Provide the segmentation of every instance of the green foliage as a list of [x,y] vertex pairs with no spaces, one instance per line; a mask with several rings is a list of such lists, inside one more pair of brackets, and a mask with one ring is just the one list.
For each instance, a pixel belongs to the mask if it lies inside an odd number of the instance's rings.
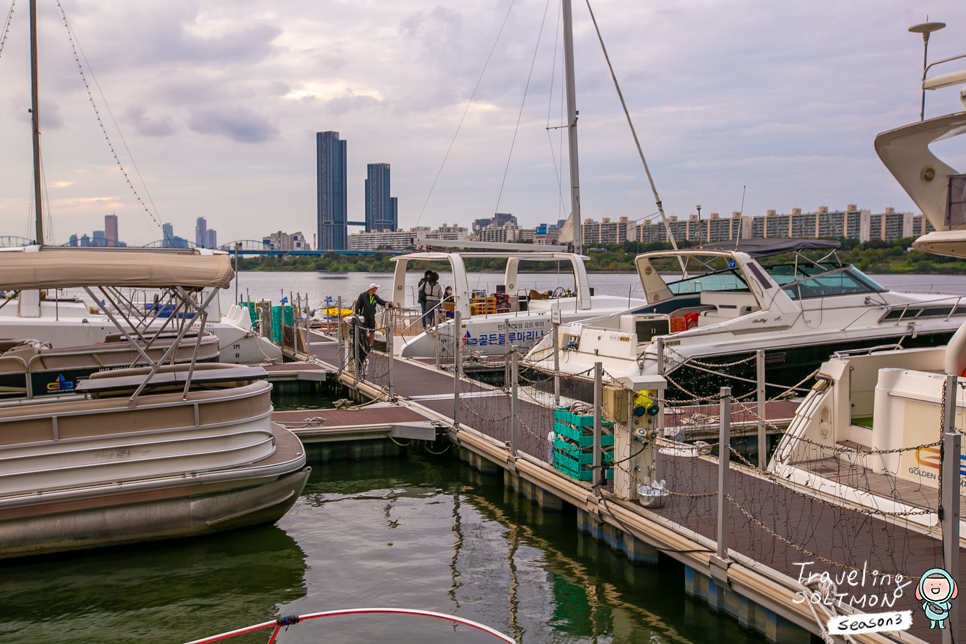
[[[864,272],[886,274],[966,274],[966,261],[956,258],[939,256],[910,250],[914,239],[909,238],[888,242],[877,240],[861,243],[853,239],[840,238],[842,246],[836,254],[843,263],[852,264]],[[389,253],[380,253],[369,255],[341,255],[331,251],[319,256],[262,256],[248,257],[239,260],[240,269],[247,271],[295,271],[346,272],[391,272],[395,269]],[[654,242],[625,242],[620,244],[609,245],[588,253],[587,271],[592,272],[635,272],[634,258],[641,253],[672,249],[670,243]],[[465,263],[468,271],[502,271],[507,263],[505,259],[468,258]],[[522,262],[518,270],[523,273],[546,272],[551,273],[559,270],[555,262]],[[428,270],[449,271],[449,262],[418,262],[410,266],[410,270],[423,271]],[[673,260],[654,262],[659,270],[675,270],[677,263]],[[769,263],[780,263],[784,260],[794,261],[794,255],[769,257]],[[825,253],[814,251],[805,254],[811,259],[820,259]],[[683,241],[678,243],[678,248],[691,248],[698,244]],[[569,266],[561,265],[560,270],[569,270]]]

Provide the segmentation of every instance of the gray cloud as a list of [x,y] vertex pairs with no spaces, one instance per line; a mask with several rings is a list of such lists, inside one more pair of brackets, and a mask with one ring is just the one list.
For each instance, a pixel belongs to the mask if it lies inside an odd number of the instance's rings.
[[188,125],[191,130],[204,134],[214,134],[226,137],[233,141],[245,143],[261,143],[278,137],[280,133],[277,127],[270,123],[267,119],[248,108],[227,108],[229,109],[208,110],[192,115],[188,121]]
[[154,118],[147,116],[147,110],[144,106],[138,105],[130,105],[126,111],[123,118],[124,122],[133,126],[138,133],[147,136],[171,136],[178,130],[173,119],[170,115],[166,114]]

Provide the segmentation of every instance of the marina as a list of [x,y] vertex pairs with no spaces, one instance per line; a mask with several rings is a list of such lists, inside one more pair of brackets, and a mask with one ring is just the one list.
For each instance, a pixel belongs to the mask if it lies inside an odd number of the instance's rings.
[[[41,161],[41,126],[51,141],[66,122],[41,89],[40,47],[36,0],[28,0],[29,37],[20,55],[29,68],[32,177],[27,237],[0,236],[0,635],[9,642],[411,642],[827,644],[952,644],[966,640],[966,614],[957,581],[966,577],[966,525],[960,513],[966,486],[966,284],[966,176],[955,169],[966,126],[966,88],[958,91],[963,110],[927,118],[927,95],[966,83],[960,55],[929,61],[929,37],[947,24],[927,21],[907,29],[923,39],[918,121],[888,128],[863,112],[879,163],[920,213],[860,208],[746,215],[747,178],[728,173],[743,153],[716,159],[700,149],[717,135],[698,126],[708,102],[685,104],[686,61],[660,82],[666,66],[633,65],[623,87],[592,6],[576,31],[571,0],[545,4],[508,152],[493,156],[486,142],[509,134],[501,99],[483,80],[495,54],[502,94],[517,87],[500,55],[516,52],[524,13],[466,19],[476,8],[380,7],[386,18],[367,66],[389,70],[398,58],[422,72],[418,97],[393,91],[394,78],[360,84],[348,53],[361,33],[314,41],[274,27],[272,11],[241,30],[215,2],[192,18],[180,8],[158,23],[161,41],[118,42],[129,54],[96,61],[191,50],[206,78],[171,65],[146,87],[113,115],[62,2],[54,6],[85,92],[61,104],[90,103],[99,132],[156,242],[121,242],[117,213],[103,215],[105,229],[55,242],[54,225],[86,208],[114,208],[117,198],[70,189],[77,178],[99,186],[98,167],[77,162],[70,181]],[[202,147],[178,149],[181,190],[203,176],[206,183],[183,212],[198,212],[193,243],[162,220],[118,123],[144,136],[233,141],[214,164]],[[320,114],[336,128],[366,113],[349,135],[389,141],[407,136],[406,159],[429,188],[417,217],[412,174],[391,189],[389,162],[366,163],[364,218],[350,210],[348,143],[337,130],[316,131]],[[310,109],[315,150],[316,228],[282,231],[303,207],[268,187],[300,194],[300,168],[290,122]],[[478,219],[478,190],[436,184],[465,160],[449,160],[465,122],[472,135],[473,184],[492,184],[497,202]],[[614,59],[655,58],[659,42],[630,19],[641,8],[606,9],[637,34]],[[762,147],[752,193],[769,184],[808,184]],[[747,141],[791,127],[764,117],[744,129],[731,101],[714,106]],[[495,19],[495,38],[477,78],[438,65],[475,64],[473,39]],[[740,185],[740,206],[729,215],[703,198],[712,183]],[[666,208],[657,184],[706,204],[708,217]],[[592,161],[582,182],[578,158],[578,79]],[[171,116],[192,85],[223,102]],[[452,105],[463,109],[440,164],[426,161],[422,145],[445,145]],[[848,184],[893,197],[849,158]],[[548,98],[546,116],[523,118],[531,90]],[[546,134],[552,163],[517,149],[536,145],[532,133]],[[534,187],[536,167],[554,171],[555,192]],[[254,78],[274,67],[256,86],[225,73],[238,62]],[[596,104],[612,83],[623,117]],[[205,216],[233,212],[222,241]],[[402,128],[392,115],[404,104],[423,118]],[[506,158],[499,187],[484,171],[494,156]],[[801,126],[816,143],[836,119]],[[246,219],[256,206],[268,235],[250,231]],[[548,40],[556,14],[549,71],[537,66]],[[511,210],[550,221],[525,229]],[[11,2],[0,36],[4,51],[15,10]],[[248,107],[263,93],[274,97],[272,110]],[[655,25],[672,25],[662,8],[650,8]],[[287,65],[327,76],[291,78]],[[599,45],[603,63],[587,60],[587,44]],[[460,220],[431,228],[444,210]],[[400,197],[413,227],[400,226]],[[663,166],[653,175],[644,148]],[[50,161],[71,146],[48,146]]]

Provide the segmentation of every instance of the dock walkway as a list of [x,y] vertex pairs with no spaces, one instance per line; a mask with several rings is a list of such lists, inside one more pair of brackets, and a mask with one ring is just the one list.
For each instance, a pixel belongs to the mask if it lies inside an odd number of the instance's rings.
[[[856,641],[932,641],[937,631],[931,631],[914,594],[919,576],[932,567],[942,567],[941,541],[903,518],[876,516],[837,505],[775,481],[733,461],[729,487],[728,542],[734,561],[723,577],[715,575],[710,556],[714,552],[717,524],[717,458],[695,453],[684,455],[664,448],[658,458],[659,476],[673,493],[663,508],[652,510],[618,499],[606,488],[596,491],[589,484],[577,482],[549,468],[547,435],[552,427],[552,411],[520,395],[518,449],[532,458],[512,459],[506,446],[510,438],[511,402],[506,392],[463,378],[459,384],[460,424],[494,440],[473,442],[466,432],[456,433],[455,441],[473,445],[483,456],[507,470],[508,481],[523,478],[572,503],[599,524],[606,523],[631,540],[638,538],[688,566],[688,591],[738,618],[744,626],[758,630],[774,641],[791,641],[762,622],[762,607],[817,635],[818,629],[806,603],[798,597],[800,573],[827,573],[834,579],[857,569],[864,586],[840,585],[838,593],[846,593],[844,613],[850,601],[859,611],[874,613],[895,610],[913,610],[913,627],[901,635],[872,634],[855,636]],[[393,364],[394,393],[411,409],[424,410],[452,424],[456,386],[453,374],[419,362],[396,358]],[[365,385],[374,391],[387,386],[387,355],[373,351],[369,357]],[[315,333],[309,347],[316,358],[338,372],[338,343]],[[765,408],[769,420],[788,419],[794,412],[794,403],[777,402]],[[882,588],[876,575],[899,575],[911,582],[896,594],[895,576]],[[958,624],[961,641],[966,641],[966,609]],[[694,408],[696,413],[717,414],[717,407]],[[961,556],[960,579],[966,578],[966,556]],[[352,386],[352,375],[343,371],[341,381]]]

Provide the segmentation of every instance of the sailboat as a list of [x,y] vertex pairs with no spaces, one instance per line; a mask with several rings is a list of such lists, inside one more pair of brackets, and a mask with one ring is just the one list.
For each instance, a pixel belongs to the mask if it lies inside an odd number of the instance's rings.
[[[118,317],[118,307],[110,302],[93,300],[97,307],[92,309],[87,302],[77,297],[66,298],[50,293],[45,289],[21,289],[0,307],[0,339],[13,338],[29,338],[46,344],[55,349],[106,342],[116,328],[112,317]],[[219,302],[214,300],[209,311],[210,320],[204,329],[194,325],[194,332],[207,332],[219,338],[220,361],[245,364],[282,361],[281,350],[266,338],[259,336],[253,328],[248,310],[234,305],[222,316]],[[40,159],[40,129],[37,60],[37,37],[35,0],[30,0],[31,104],[33,159],[33,191],[36,244],[43,246],[45,240]],[[125,320],[121,327],[123,333],[134,332],[134,327]],[[143,312],[150,306],[151,302],[140,302],[140,306]],[[117,252],[126,251],[118,247]]]
[[[31,307],[31,296],[51,289],[84,288],[96,301],[95,288],[107,301],[118,296],[121,288],[158,290],[160,302],[171,303],[171,314],[162,319],[157,312],[124,311],[125,325],[105,309],[120,342],[136,355],[131,367],[99,371],[75,382],[59,376],[49,396],[0,401],[0,559],[203,534],[278,520],[295,503],[309,475],[304,448],[294,434],[272,422],[271,386],[264,368],[198,361],[212,346],[205,331],[211,304],[234,277],[228,254],[197,250],[167,249],[161,252],[127,249],[50,248],[38,245],[0,252],[0,290],[20,293],[19,308]],[[39,149],[37,117],[35,11],[31,0],[31,26],[34,69],[34,151]],[[37,237],[43,240],[42,213],[38,198]],[[177,354],[193,344],[187,363],[178,363]],[[39,197],[39,168],[35,155],[35,180]]]

